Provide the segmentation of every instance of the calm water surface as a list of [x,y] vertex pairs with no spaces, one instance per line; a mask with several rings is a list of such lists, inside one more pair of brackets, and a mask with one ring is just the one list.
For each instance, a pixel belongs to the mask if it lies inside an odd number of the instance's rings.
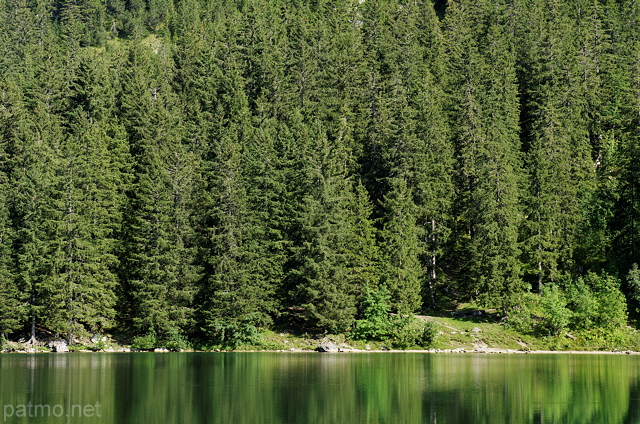
[[608,355],[520,355],[376,353],[346,354],[292,353],[158,353],[104,354],[0,354],[0,403],[3,423],[18,423],[337,423],[640,423],[640,356]]

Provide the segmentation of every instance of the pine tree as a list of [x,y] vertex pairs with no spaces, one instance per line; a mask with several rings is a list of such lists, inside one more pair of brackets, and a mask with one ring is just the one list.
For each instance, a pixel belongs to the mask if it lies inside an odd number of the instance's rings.
[[250,323],[254,325],[265,325],[270,323],[275,305],[274,296],[275,288],[269,271],[270,261],[262,222],[258,221],[259,215],[252,210],[248,195],[246,168],[246,147],[242,145],[243,137],[237,126],[236,129],[230,128],[225,136],[216,142],[215,155],[208,170],[209,184],[208,188],[210,208],[207,212],[207,240],[205,253],[207,262],[205,269],[207,273],[202,291],[204,324],[207,331],[215,338],[220,339],[219,330],[227,327],[233,323]]
[[14,120],[8,132],[8,150],[10,154],[9,175],[12,185],[10,204],[16,233],[14,249],[17,268],[16,277],[21,291],[28,296],[28,312],[31,322],[31,342],[36,340],[36,324],[48,326],[61,309],[53,298],[63,290],[55,281],[55,266],[53,262],[53,248],[57,229],[55,223],[60,218],[56,210],[60,144],[64,137],[58,108],[62,103],[61,79],[57,72],[62,68],[55,61],[49,60],[38,65],[34,78],[25,78],[22,89],[14,85],[12,114]]
[[[583,117],[582,99],[579,95],[577,80],[583,76],[576,73],[576,60],[575,35],[566,11],[559,2],[553,2],[548,9],[537,3],[533,3],[531,12],[540,26],[531,30],[530,36],[533,41],[527,64],[532,79],[528,82],[527,104],[525,108],[528,124],[525,128],[527,153],[527,164],[530,176],[529,200],[526,206],[532,211],[528,218],[528,260],[532,273],[536,273],[539,290],[544,281],[553,281],[572,269],[578,223],[582,218],[582,203],[592,187],[593,169],[587,127]],[[541,37],[532,33],[540,31]]]
[[13,257],[14,229],[10,220],[9,211],[9,197],[13,188],[7,176],[8,166],[8,155],[6,143],[10,136],[13,117],[11,111],[12,107],[7,86],[1,86],[0,91],[4,100],[1,104],[0,125],[3,129],[3,133],[0,133],[0,297],[2,301],[0,305],[0,338],[5,338],[8,334],[17,329],[24,324],[26,300],[25,294],[18,285]]
[[369,59],[372,68],[369,123],[366,138],[370,156],[364,158],[365,172],[379,196],[391,190],[389,181],[395,178],[404,179],[411,193],[417,227],[418,253],[423,269],[420,279],[425,299],[435,309],[439,265],[450,230],[449,223],[453,193],[453,152],[444,110],[443,92],[441,86],[443,55],[439,24],[431,4],[415,3],[400,7],[391,2],[367,6],[365,13],[365,31],[370,32]]
[[177,107],[175,98],[166,79],[173,70],[171,60],[165,49],[156,59],[145,46],[134,44],[130,52],[128,72],[123,77],[124,84],[119,105],[135,162],[135,175],[130,197],[125,226],[125,247],[123,252],[124,304],[124,316],[139,334],[149,333],[161,340],[167,340],[191,330],[193,315],[193,298],[199,271],[195,263],[195,235],[193,227],[192,205],[197,179],[198,160],[195,156],[186,150],[182,142],[181,116]]
[[382,282],[388,289],[391,295],[391,308],[401,314],[407,314],[415,312],[421,307],[420,288],[420,279],[422,272],[422,268],[418,259],[419,251],[418,236],[419,230],[416,224],[416,212],[410,191],[404,179],[396,178],[391,181],[391,189],[385,197],[383,203],[385,212],[384,221],[384,226],[381,233],[382,247]]
[[[519,137],[519,115],[513,46],[508,42],[504,20],[504,11],[463,3],[448,17],[450,50],[453,54],[452,70],[458,79],[450,88],[453,101],[456,105],[456,147],[459,165],[457,211],[459,225],[457,240],[460,270],[467,281],[467,293],[484,299],[487,303],[505,308],[512,300],[512,295],[524,289],[520,277],[520,250],[518,237],[522,216],[520,209],[522,166]],[[464,26],[473,18],[484,14],[476,28]],[[486,28],[486,33],[481,33],[479,27]]]
[[123,177],[117,160],[112,157],[112,147],[119,142],[112,139],[113,94],[106,71],[99,59],[83,57],[71,85],[66,115],[67,127],[66,136],[60,147],[61,172],[57,194],[58,219],[53,248],[55,261],[55,281],[64,289],[54,296],[55,302],[65,306],[55,317],[55,328],[67,334],[67,339],[70,344],[74,335],[88,330],[95,332],[113,326],[115,314],[115,291],[118,281],[116,273],[118,264],[115,238],[121,223],[121,213],[124,201]]
[[[298,232],[293,259],[296,265],[290,273],[297,283],[292,296],[302,310],[309,326],[332,332],[343,332],[352,325],[357,311],[356,299],[360,294],[357,289],[362,287],[362,276],[355,272],[356,265],[352,261],[357,257],[354,249],[363,247],[355,244],[357,231],[354,227],[354,193],[353,184],[346,172],[347,157],[344,145],[330,143],[319,124],[311,127],[308,136],[310,140],[306,146],[304,160],[307,164],[304,170],[304,192],[300,203],[297,224]],[[360,241],[364,232],[360,231]]]

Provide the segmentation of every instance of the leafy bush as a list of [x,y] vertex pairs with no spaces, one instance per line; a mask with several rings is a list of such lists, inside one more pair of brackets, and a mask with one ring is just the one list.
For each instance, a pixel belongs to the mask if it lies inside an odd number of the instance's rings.
[[430,321],[426,321],[423,326],[422,331],[418,340],[418,344],[423,347],[432,347],[438,334],[438,330],[437,326],[434,322]]
[[567,298],[571,300],[569,305],[573,311],[571,319],[571,327],[576,330],[589,329],[593,327],[596,318],[598,307],[598,300],[592,291],[585,282],[583,278],[579,278],[575,283],[571,283],[566,290],[567,294]]
[[424,322],[409,315],[391,315],[389,304],[390,295],[386,287],[374,292],[368,289],[363,304],[363,320],[357,320],[354,329],[351,334],[352,338],[357,340],[384,341],[390,341],[394,348],[405,349],[412,346],[428,347],[432,345],[438,331],[436,325],[432,322]]
[[97,351],[101,351],[107,349],[107,344],[105,341],[104,337],[100,336],[98,336],[97,340],[94,344],[91,350]]
[[638,302],[640,302],[640,270],[637,263],[634,263],[628,273],[626,277],[628,284],[632,294],[632,298]]
[[394,348],[403,349],[416,345],[421,335],[422,328],[417,319],[411,316],[394,316],[394,330],[391,335],[391,341]]
[[179,334],[173,334],[162,344],[165,348],[171,351],[175,351],[190,350],[191,346],[187,339],[183,335]]
[[213,320],[208,328],[208,332],[211,338],[213,343],[224,349],[236,349],[243,345],[255,345],[260,344],[259,330],[255,324],[258,315],[252,314],[240,319],[234,320],[227,320],[223,319]]
[[595,329],[600,329],[611,332],[624,326],[627,320],[626,304],[624,296],[619,288],[619,282],[616,278],[606,274],[599,275],[594,273],[590,273],[575,280],[566,280],[559,285],[553,284],[546,284],[540,296],[528,292],[523,295],[518,305],[512,308],[508,317],[508,325],[518,331],[525,332],[532,332],[540,329],[552,335],[557,335],[564,331],[589,331]]
[[537,318],[542,316],[542,311],[540,303],[540,296],[534,293],[527,292],[522,294],[518,300],[508,311],[508,315],[506,325],[515,330],[524,333],[532,333],[536,328]]
[[398,315],[393,317],[393,330],[391,334],[391,340],[393,347],[400,349],[406,349],[413,346],[430,347],[434,341],[438,331],[436,326],[432,321],[424,322],[412,316],[408,315],[402,316]]
[[627,309],[625,297],[620,290],[620,283],[618,279],[607,274],[598,275],[594,273],[589,273],[584,279],[586,284],[589,285],[595,296],[597,303],[597,308],[594,312],[594,316],[593,320],[595,325],[600,328],[611,330],[618,328],[625,325],[627,321]]
[[541,305],[544,311],[543,324],[550,334],[556,335],[567,329],[571,321],[572,315],[571,310],[567,308],[567,301],[564,294],[556,284],[549,284],[544,286],[541,298]]
[[156,337],[154,333],[149,333],[148,335],[136,337],[131,344],[131,348],[138,350],[152,350],[157,347],[157,341]]
[[390,298],[390,294],[385,287],[375,292],[367,289],[363,305],[363,320],[357,320],[354,330],[352,332],[352,337],[357,340],[369,340],[386,341],[390,336],[390,332],[392,324],[392,320],[389,314],[390,310],[388,302]]

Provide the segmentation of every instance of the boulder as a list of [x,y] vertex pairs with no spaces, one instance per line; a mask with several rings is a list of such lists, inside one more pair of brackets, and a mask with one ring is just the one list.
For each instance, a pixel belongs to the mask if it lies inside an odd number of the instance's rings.
[[64,353],[69,352],[69,349],[67,344],[66,341],[53,341],[49,343],[49,347],[51,348],[53,352],[60,353]]
[[325,342],[320,344],[316,349],[319,352],[338,352],[338,347],[335,343],[328,341],[330,342]]

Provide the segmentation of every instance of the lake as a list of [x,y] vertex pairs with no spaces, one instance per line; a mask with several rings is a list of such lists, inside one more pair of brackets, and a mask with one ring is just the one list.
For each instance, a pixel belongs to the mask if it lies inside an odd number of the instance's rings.
[[0,400],[3,423],[153,423],[511,423],[640,423],[640,356],[629,355],[511,354],[339,353],[76,353],[72,354],[0,354]]

